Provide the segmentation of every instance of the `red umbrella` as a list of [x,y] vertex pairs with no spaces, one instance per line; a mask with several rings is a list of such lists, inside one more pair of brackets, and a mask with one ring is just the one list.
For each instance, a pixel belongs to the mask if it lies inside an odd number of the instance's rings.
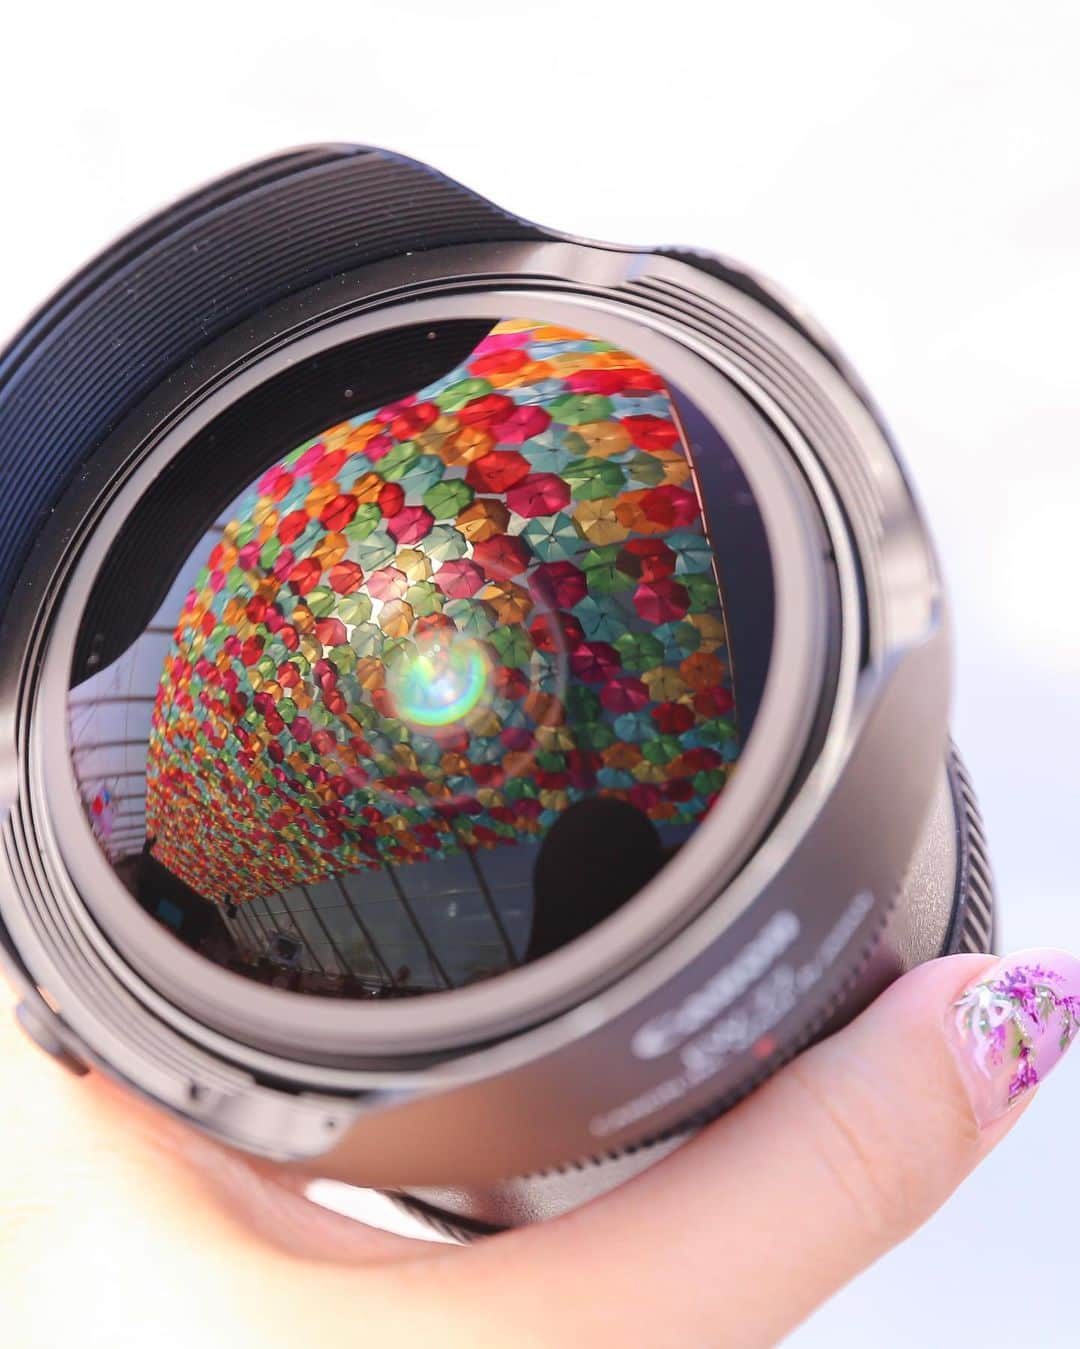
[[468,365],[469,374],[479,378],[486,378],[492,374],[511,373],[528,364],[531,358],[527,351],[518,347],[493,352],[479,356]]
[[315,558],[308,558],[294,564],[288,574],[289,583],[297,594],[302,596],[306,595],[313,589],[320,579],[322,570],[320,563]]
[[602,688],[600,694],[601,701],[606,710],[615,714],[638,711],[648,703],[650,698],[647,686],[637,677],[623,675],[609,680]]
[[348,636],[345,626],[338,618],[326,618],[316,622],[316,635],[324,647],[332,647],[346,644]]
[[636,538],[628,541],[620,548],[616,564],[622,572],[651,582],[674,574],[677,559],[672,549],[658,538]]
[[605,683],[620,669],[620,662],[618,654],[614,647],[605,642],[583,642],[570,654],[570,666],[574,675],[587,683]]
[[427,428],[438,418],[440,411],[436,404],[429,402],[423,402],[405,408],[391,421],[390,430],[393,436],[402,441],[409,440]]
[[284,545],[292,544],[307,527],[310,518],[304,510],[295,510],[285,515],[279,522],[277,529],[277,536]]
[[696,496],[691,492],[668,483],[648,491],[643,495],[642,510],[647,519],[654,523],[679,528],[696,523],[700,517]]
[[699,715],[705,717],[724,716],[731,712],[734,707],[734,698],[728,689],[721,687],[715,687],[697,693],[694,698],[694,705]]
[[458,421],[465,426],[489,426],[506,421],[513,413],[516,405],[512,399],[506,396],[492,393],[484,395],[465,404],[457,413]]
[[401,510],[404,504],[405,494],[400,484],[395,482],[386,482],[378,491],[376,500],[382,514],[386,519],[397,515]]
[[349,494],[339,494],[329,500],[323,508],[319,517],[326,530],[332,532],[338,532],[342,530],[352,521],[358,509],[359,503],[355,497]]
[[586,578],[581,570],[567,560],[539,564],[532,572],[528,581],[529,589],[537,603],[550,607],[562,609],[571,609],[585,598],[587,591]]
[[584,637],[580,622],[571,615],[560,613],[542,613],[529,626],[529,632],[537,648],[541,651],[550,653],[569,650],[580,646]]
[[334,479],[344,464],[348,456],[345,450],[340,448],[326,453],[310,468],[309,477],[313,485],[320,485]]
[[638,783],[629,791],[629,801],[636,807],[647,814],[650,809],[658,804],[661,799],[660,788],[653,784],[643,783]]
[[634,606],[640,617],[647,622],[657,625],[683,617],[689,608],[689,596],[685,587],[672,578],[663,578],[639,584],[634,593]]
[[516,450],[491,451],[469,464],[465,478],[466,484],[480,492],[503,494],[528,475],[530,466],[527,460]]
[[531,554],[527,544],[520,537],[501,534],[474,544],[473,559],[491,579],[504,579],[512,577],[523,571],[530,561]]
[[694,710],[686,704],[670,701],[660,704],[652,710],[651,716],[662,734],[680,735],[691,729],[695,722]]
[[567,506],[571,499],[571,487],[561,478],[551,473],[534,473],[525,477],[507,492],[507,504],[515,513],[526,518],[551,515]]
[[653,450],[670,448],[679,443],[678,430],[671,420],[646,414],[622,418],[622,423],[631,436],[633,443],[638,447],[645,450]]
[[348,594],[358,589],[362,583],[364,578],[363,570],[358,563],[350,560],[344,560],[332,566],[328,577],[330,585],[338,594]]

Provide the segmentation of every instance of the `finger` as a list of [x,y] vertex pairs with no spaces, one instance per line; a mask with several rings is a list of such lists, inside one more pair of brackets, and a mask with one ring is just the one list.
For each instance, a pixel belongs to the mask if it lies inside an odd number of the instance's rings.
[[460,1251],[379,1233],[311,1204],[266,1168],[210,1141],[96,1076],[76,1080],[34,1048],[15,1025],[12,998],[0,983],[0,1343],[26,1349],[51,1349],[68,1342],[89,1349],[153,1343],[161,1349],[269,1349],[315,1341],[329,1348],[354,1344],[358,1323],[387,1335],[397,1327],[403,1349],[411,1344],[407,1304],[392,1273],[415,1259],[456,1258]]
[[[91,1202],[121,1186],[139,1195],[144,1210],[168,1212],[170,1226],[182,1225],[199,1242],[224,1223],[264,1237],[299,1255],[351,1261],[406,1257],[417,1252],[417,1244],[344,1219],[304,1200],[301,1184],[272,1166],[220,1145],[96,1074],[75,1081],[33,1048],[17,1028],[8,991],[0,989],[0,1066],[6,1110],[0,1130],[4,1143],[4,1165],[0,1173],[0,1209],[11,1224],[26,1192],[36,1197],[31,1207],[40,1214],[55,1202]],[[185,1198],[179,1212],[173,1201],[179,1189]]]
[[[300,1260],[281,1264],[258,1243],[208,1228],[208,1243],[191,1250],[181,1187],[156,1198],[141,1222],[143,1198],[128,1181],[114,1200],[116,1225],[89,1234],[84,1221],[67,1251],[55,1224],[39,1258],[21,1242],[7,1268],[16,1320],[21,1306],[41,1339],[24,1336],[28,1349],[66,1341],[66,1304],[37,1298],[27,1271],[64,1265],[67,1285],[115,1347],[117,1303],[99,1307],[110,1288],[105,1269],[95,1270],[102,1248],[131,1275],[121,1291],[122,1323],[136,1338],[152,1327],[158,1344],[279,1345],[318,1335],[326,1345],[352,1344],[354,1328],[393,1334],[404,1347],[437,1335],[444,1344],[541,1346],[566,1343],[666,1346],[771,1343],[832,1290],[924,1219],[1008,1127],[1009,1117],[989,1122],[981,1135],[974,1121],[1004,1103],[1003,1086],[995,1095],[948,1057],[942,1012],[951,1015],[960,982],[986,970],[982,958],[956,958],[909,974],[849,1029],[809,1054],[665,1164],[616,1194],[561,1221],[488,1242],[453,1260],[444,1255],[358,1270]],[[1030,1032],[1032,1073],[1053,1064],[1066,1015],[1075,1031],[1077,963],[1051,952],[1041,957],[1058,1001],[1042,1009],[1046,1027],[1016,1017]],[[178,1279],[201,1295],[166,1327],[160,1326],[160,1300]],[[978,1085],[973,1100],[960,1086],[965,1077]],[[954,1042],[969,1048],[968,1037],[953,1029]]]
[[545,1318],[553,1343],[667,1346],[771,1345],[845,1282],[925,1221],[1010,1128],[1037,1081],[1058,1060],[1080,1019],[1080,963],[1060,952],[1027,952],[995,965],[983,957],[953,957],[922,966],[898,981],[850,1026],[801,1056],[743,1103],[666,1161],[615,1193],[561,1220],[494,1241],[476,1252],[493,1299],[506,1289],[524,1326]]

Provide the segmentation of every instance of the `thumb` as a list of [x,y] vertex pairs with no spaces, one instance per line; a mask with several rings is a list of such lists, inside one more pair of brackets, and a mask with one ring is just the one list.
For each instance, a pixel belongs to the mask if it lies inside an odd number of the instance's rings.
[[[601,1201],[553,1223],[508,1236],[474,1254],[498,1265],[519,1306],[537,1290],[536,1315],[563,1317],[566,1343],[644,1343],[654,1347],[772,1344],[859,1271],[923,1223],[1006,1133],[1040,1078],[1058,1061],[1080,1024],[1080,962],[1058,951],[1028,951],[994,964],[983,957],[955,956],[920,967],[899,980],[847,1028],[803,1054],[752,1096],[654,1169]],[[518,1263],[531,1277],[513,1277]]]

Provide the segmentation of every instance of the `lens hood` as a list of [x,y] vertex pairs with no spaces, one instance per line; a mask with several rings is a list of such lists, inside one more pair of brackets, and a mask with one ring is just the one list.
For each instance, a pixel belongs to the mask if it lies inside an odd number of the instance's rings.
[[[774,286],[729,260],[688,249],[628,247],[574,239],[520,220],[425,166],[375,148],[323,145],[280,155],[222,179],[149,219],[74,277],[29,321],[0,358],[0,839],[0,943],[22,997],[23,1026],[69,1066],[98,1068],[211,1135],[309,1174],[387,1190],[458,1234],[473,1234],[558,1213],[657,1159],[922,959],[993,945],[992,885],[974,793],[948,738],[949,631],[939,568],[917,502],[880,415],[835,346]],[[72,709],[97,674],[133,650],[180,591],[163,558],[194,556],[245,487],[332,428],[362,450],[403,409],[432,408],[362,465],[431,528],[453,509],[472,561],[491,519],[508,520],[502,540],[553,517],[468,459],[444,478],[441,496],[408,476],[431,425],[462,436],[452,381],[487,351],[483,397],[541,410],[562,439],[523,441],[522,418],[490,436],[502,470],[554,495],[575,523],[570,572],[609,545],[587,532],[609,463],[641,458],[640,472],[681,473],[683,522],[645,525],[622,575],[667,586],[637,601],[642,637],[671,645],[676,625],[661,607],[686,570],[647,573],[672,530],[707,533],[719,575],[743,740],[720,796],[678,837],[674,787],[639,833],[632,810],[580,816],[536,865],[536,889],[581,909],[606,885],[618,898],[570,940],[516,932],[485,860],[495,835],[466,850],[511,969],[494,979],[458,977],[413,894],[395,894],[444,990],[421,998],[415,962],[383,952],[348,884],[338,907],[374,953],[370,983],[403,996],[361,999],[363,979],[303,983],[303,963],[325,935],[343,967],[357,962],[313,904],[310,940],[292,915],[254,917],[229,885],[202,887],[211,922],[273,944],[274,981],[243,977],[168,931],[170,906],[150,913],[92,826]],[[391,688],[445,757],[429,685],[451,678],[446,700],[494,678],[490,649],[511,608],[440,665],[426,649]],[[633,421],[623,458],[603,459],[587,429],[631,418],[605,390],[626,390],[680,428],[688,470]],[[644,785],[698,733],[692,689],[679,685],[632,759]],[[528,591],[544,634],[558,626],[552,554],[519,576],[487,571],[483,583],[510,603]],[[340,478],[342,527],[326,497],[312,549],[339,535],[365,588],[389,565],[346,535],[363,491]],[[545,811],[576,790],[558,735],[529,733],[540,747]],[[410,801],[391,812],[389,885],[415,838],[435,838]],[[144,828],[152,787],[141,787],[133,839],[175,878],[166,816]],[[414,574],[415,623],[438,578],[400,520],[392,539]],[[508,703],[503,738],[468,791],[480,795],[526,738]],[[364,618],[321,629],[311,668],[348,644],[351,679]],[[550,666],[599,691],[576,634]],[[600,719],[607,746],[631,686],[621,670]],[[573,380],[607,353],[630,353],[615,377]],[[259,505],[241,507],[223,539],[253,539]],[[151,728],[126,762],[157,782]],[[335,807],[321,816],[339,850],[368,837],[333,824]],[[610,619],[606,594],[578,590],[573,602]],[[311,621],[340,620],[342,583]],[[641,856],[636,880],[619,891],[618,860]],[[221,614],[205,622],[210,644],[230,641]],[[251,682],[250,698],[280,675],[280,665]],[[626,470],[630,505],[647,489]],[[400,639],[386,619],[378,648]],[[489,514],[460,516],[478,498]]]

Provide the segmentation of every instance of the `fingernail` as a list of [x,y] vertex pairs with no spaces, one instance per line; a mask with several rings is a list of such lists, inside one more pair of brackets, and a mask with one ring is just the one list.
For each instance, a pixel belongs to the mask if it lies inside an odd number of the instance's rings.
[[1080,1029],[1080,960],[1054,949],[1031,949],[1000,960],[977,981],[972,983],[948,1010],[945,1032],[959,1065],[979,1125],[984,1128],[1026,1098],[1058,1062]]

